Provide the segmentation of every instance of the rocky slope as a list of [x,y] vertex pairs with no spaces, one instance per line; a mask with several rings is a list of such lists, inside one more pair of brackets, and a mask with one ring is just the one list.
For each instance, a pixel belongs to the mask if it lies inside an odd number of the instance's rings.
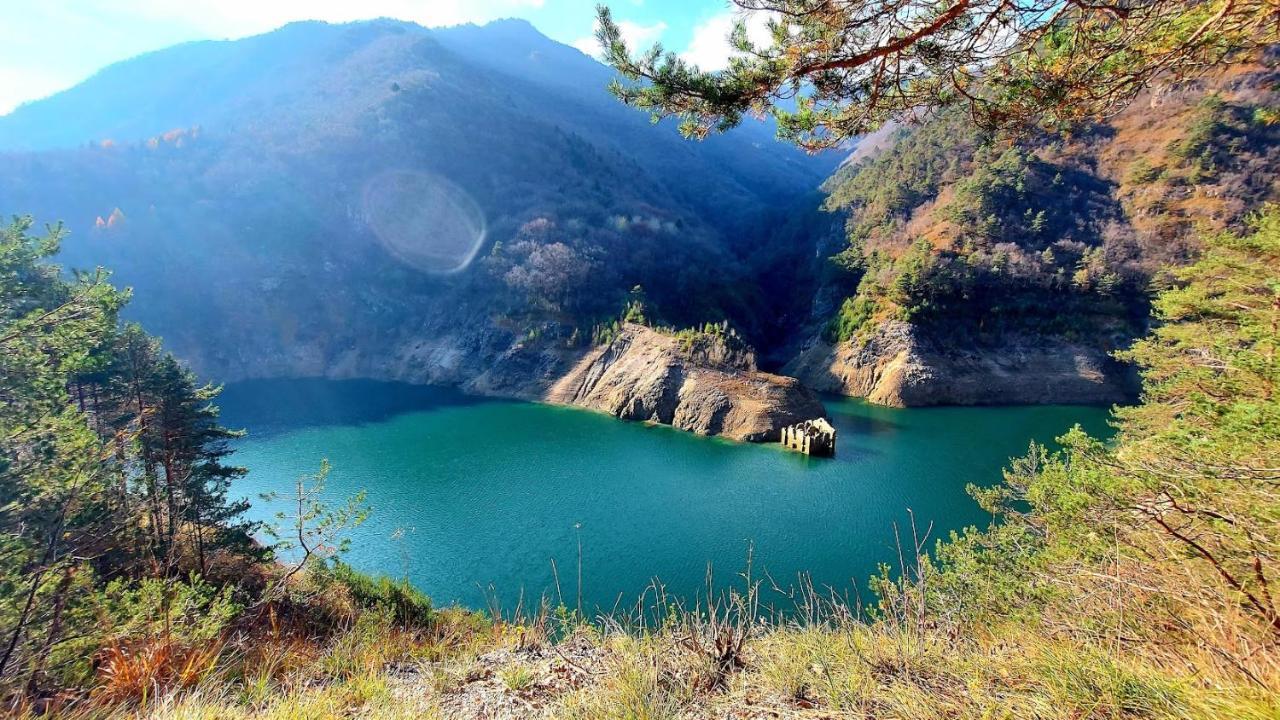
[[588,353],[544,395],[547,401],[598,409],[624,419],[659,422],[703,435],[721,435],[735,440],[757,442],[777,440],[782,426],[826,415],[816,394],[792,378],[759,372],[750,356],[706,347],[695,340],[691,342],[635,324],[627,324],[613,341]]
[[949,347],[925,337],[918,329],[905,322],[890,322],[881,326],[869,339],[832,345],[817,338],[783,369],[815,390],[865,398],[871,402],[898,407],[941,405],[1012,404],[1108,404],[1126,401],[1134,392],[1132,373],[1098,348],[1053,337],[1014,337],[994,347]]

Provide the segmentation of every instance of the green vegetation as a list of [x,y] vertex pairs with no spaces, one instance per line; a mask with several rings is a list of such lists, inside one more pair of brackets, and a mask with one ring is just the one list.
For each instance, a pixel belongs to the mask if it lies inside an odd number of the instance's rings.
[[[575,718],[702,716],[753,706],[764,716],[808,710],[839,717],[923,717],[1269,718],[1280,710],[1280,610],[1274,601],[1280,528],[1274,461],[1280,451],[1280,209],[1259,217],[1250,233],[1208,236],[1204,252],[1155,303],[1157,329],[1125,354],[1144,369],[1143,404],[1117,410],[1118,438],[1105,444],[1072,429],[1055,454],[1035,445],[1009,468],[1001,485],[971,489],[994,523],[939,541],[929,553],[921,528],[900,539],[899,562],[871,580],[877,602],[864,609],[802,585],[788,617],[761,615],[757,580],[746,574],[741,587],[691,609],[660,600],[639,616],[617,615],[587,625],[574,613],[547,607],[500,623],[466,611],[434,609],[429,599],[401,581],[366,577],[323,553],[299,565],[277,565],[263,549],[214,539],[238,533],[235,517],[175,528],[172,543],[152,540],[146,481],[154,479],[162,510],[167,504],[162,463],[152,479],[141,471],[127,484],[132,515],[108,508],[66,514],[82,522],[114,522],[112,539],[88,562],[80,524],[64,522],[50,561],[7,566],[6,627],[22,630],[5,681],[19,714],[48,706],[64,717],[408,717],[460,711],[475,702],[535,702],[541,716]],[[30,238],[21,222],[6,234],[6,341],[47,353],[25,378],[9,368],[5,380],[37,401],[41,378],[49,392],[39,416],[26,415],[34,403],[6,403],[6,488],[22,486],[11,467],[39,468],[49,487],[88,506],[79,489],[97,473],[114,482],[136,465],[117,467],[114,452],[90,453],[91,465],[57,453],[62,448],[116,444],[91,432],[99,417],[78,407],[77,371],[133,330],[113,323],[121,298],[96,275],[63,282],[42,260],[54,238]],[[299,482],[298,544],[338,547],[343,526],[360,514],[315,506],[309,499],[319,477]],[[41,427],[47,452],[32,454],[20,440]],[[33,586],[38,600],[23,624],[18,603]],[[40,320],[52,311],[69,320],[55,327]],[[689,335],[726,335],[723,325]],[[194,540],[205,536],[203,567]],[[6,547],[22,548],[21,538],[9,534]]]
[[[248,541],[250,526],[238,519],[245,506],[227,500],[228,485],[244,470],[222,464],[235,433],[220,427],[212,401],[220,389],[196,384],[194,377],[135,326],[120,326],[115,316],[127,297],[107,285],[104,273],[78,274],[66,281],[45,259],[57,251],[62,232],[57,226],[38,238],[29,235],[30,220],[17,219],[0,233],[0,331],[3,407],[0,416],[0,582],[0,623],[5,629],[0,658],[0,680],[34,689],[83,679],[96,644],[107,642],[96,614],[130,607],[153,596],[154,585],[137,598],[121,582],[213,571],[224,555],[251,559],[262,552]],[[97,590],[110,581],[105,597]]]
[[337,559],[329,563],[317,565],[312,571],[310,579],[321,593],[337,592],[349,597],[359,610],[384,612],[399,625],[410,627],[427,627],[433,620],[433,607],[430,598],[403,579],[393,579],[385,576],[371,577],[355,570]]
[[831,320],[826,329],[824,337],[828,342],[837,343],[846,342],[860,336],[861,333],[877,315],[875,300],[865,295],[859,294],[852,297],[845,298],[840,307],[836,317]]
[[1214,180],[1222,170],[1235,164],[1238,158],[1250,151],[1256,152],[1265,149],[1269,135],[1268,109],[1264,107],[1248,107],[1226,101],[1218,94],[1207,95],[1194,109],[1185,136],[1172,140],[1167,149],[1171,159],[1170,178],[1192,185]]
[[[1236,655],[1239,648],[1272,645],[1280,631],[1280,616],[1270,596],[1278,540],[1273,460],[1280,448],[1280,401],[1273,390],[1280,374],[1275,327],[1280,320],[1280,217],[1273,210],[1250,235],[1211,237],[1203,259],[1177,273],[1181,285],[1162,294],[1155,305],[1160,326],[1125,355],[1144,368],[1143,404],[1115,411],[1119,434],[1114,446],[1103,445],[1075,430],[1064,438],[1067,450],[1051,457],[1038,447],[1009,470],[1004,486],[975,492],[984,505],[1004,520],[998,528],[939,547],[938,557],[944,568],[922,601],[938,613],[957,612],[988,625],[1025,609],[1047,626],[1135,644],[1202,644],[1241,671],[1251,671],[1251,660]],[[973,605],[973,595],[999,600],[999,605]],[[1087,592],[1106,588],[1118,593],[1107,599]]]
[[981,138],[955,114],[926,125],[875,159],[844,172],[829,183],[828,208],[849,211],[849,248],[832,260],[860,282],[828,326],[827,338],[843,342],[890,319],[915,323],[937,334],[997,335],[1015,331],[1082,335],[1113,331],[1143,307],[1146,279],[1109,259],[1103,225],[1120,214],[1102,181],[1070,165],[1047,162],[1031,146]]
[[829,260],[833,275],[827,284],[844,297],[826,325],[825,337],[834,343],[865,337],[891,320],[913,323],[927,336],[945,342],[998,342],[1008,334],[1062,336],[1109,350],[1125,345],[1146,327],[1151,281],[1165,282],[1164,269],[1193,259],[1202,233],[1208,228],[1241,228],[1247,215],[1274,198],[1268,156],[1276,141],[1275,128],[1257,117],[1272,103],[1270,61],[1246,68],[1231,95],[1184,91],[1163,96],[1165,115],[1152,122],[1135,108],[1103,124],[1080,128],[1074,134],[982,133],[961,112],[940,111],[915,128],[898,131],[894,145],[842,169],[827,182],[827,209],[847,213],[847,245]]
[[[241,519],[246,504],[228,500],[229,483],[245,471],[223,463],[237,434],[218,424],[217,387],[205,386],[137,326],[121,324],[116,316],[128,297],[109,286],[104,272],[66,276],[47,259],[58,250],[61,227],[35,237],[29,220],[17,219],[0,233],[0,609],[0,689],[12,709],[59,698],[83,702],[89,689],[98,704],[148,702],[212,682],[234,682],[246,692],[266,692],[290,663],[314,663],[330,676],[354,677],[383,661],[426,646],[429,632],[466,614],[435,612],[429,599],[403,581],[363,576],[337,560],[344,529],[364,517],[358,500],[331,509],[317,500],[324,474],[298,481],[297,514],[281,517],[291,543],[262,547],[249,537],[255,527]],[[296,565],[276,565],[276,552],[301,553]]]
[[[984,127],[1008,127],[1030,122],[1067,126],[1094,119],[1133,99],[1156,74],[1175,79],[1194,77],[1237,54],[1275,42],[1274,7],[1268,0],[1133,0],[1119,4],[1070,0],[1047,4],[1039,0],[968,1],[934,3],[855,0],[834,4],[821,0],[733,0],[747,17],[738,17],[729,41],[737,54],[722,71],[707,71],[663,47],[629,48],[608,6],[599,5],[597,37],[609,62],[623,76],[610,87],[622,101],[658,119],[676,117],[684,136],[698,138],[737,127],[747,115],[772,114],[778,121],[779,137],[810,149],[830,148],[927,107],[959,105]],[[747,31],[748,20],[763,20],[769,34],[764,40]]]

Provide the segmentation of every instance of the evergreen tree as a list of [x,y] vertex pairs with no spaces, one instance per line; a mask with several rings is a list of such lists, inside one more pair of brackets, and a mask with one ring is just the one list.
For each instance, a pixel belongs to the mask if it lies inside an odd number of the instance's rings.
[[241,519],[248,502],[230,498],[230,484],[245,471],[225,463],[238,432],[222,427],[215,404],[220,387],[200,384],[193,374],[136,325],[120,326],[117,316],[128,296],[111,287],[104,272],[65,274],[47,259],[56,253],[63,234],[58,226],[34,238],[30,219],[18,219],[0,232],[0,685],[38,689],[47,674],[87,664],[80,644],[100,634],[94,609],[108,580],[205,573],[218,552],[252,553],[251,525]]
[[[623,101],[658,117],[676,117],[685,136],[698,137],[735,127],[745,115],[770,113],[778,120],[780,136],[809,149],[831,148],[874,129],[886,120],[911,116],[922,108],[961,103],[985,126],[1004,127],[1039,119],[1063,124],[1103,116],[1131,99],[1157,75],[1187,77],[1277,40],[1279,8],[1274,0],[1127,0],[1123,2],[1094,2],[1086,0],[732,0],[742,13],[728,41],[738,53],[722,71],[708,72],[656,44],[634,57],[608,7],[599,6],[597,36],[606,58],[629,83],[615,82],[611,90]],[[749,19],[765,20],[769,38],[757,40],[746,27]]]
[[213,551],[230,546],[242,547],[252,527],[238,519],[248,507],[247,500],[232,501],[227,498],[231,482],[245,473],[245,468],[226,465],[222,462],[231,452],[230,441],[243,435],[220,425],[217,407],[212,402],[222,390],[215,385],[199,385],[194,375],[171,355],[164,353],[152,369],[157,421],[151,427],[158,444],[166,498],[168,547],[174,547],[176,534],[185,530],[190,537],[190,548],[195,550],[198,571],[206,572],[208,556]]
[[63,234],[60,227],[50,228],[44,236],[31,236],[31,219],[18,218],[0,232],[0,629],[0,681],[9,680],[21,669],[29,672],[29,682],[36,682],[64,626],[68,594],[80,576],[93,573],[85,560],[100,555],[115,525],[106,502],[108,478],[102,465],[102,444],[67,391],[69,378],[91,367],[114,331],[117,312],[126,297],[109,286],[103,273],[78,274],[68,282],[46,259],[56,253]]

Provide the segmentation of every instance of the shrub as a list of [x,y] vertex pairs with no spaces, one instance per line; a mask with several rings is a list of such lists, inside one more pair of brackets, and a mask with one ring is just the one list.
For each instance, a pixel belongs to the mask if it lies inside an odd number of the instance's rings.
[[232,596],[232,587],[215,588],[198,576],[192,575],[186,583],[164,578],[148,578],[135,583],[122,580],[113,581],[104,590],[100,605],[101,626],[112,628],[113,639],[119,641],[149,640],[163,637],[185,645],[205,645],[217,639],[244,608]]
[[433,607],[429,596],[412,586],[407,579],[393,579],[384,575],[372,576],[358,571],[344,563],[335,560],[318,566],[313,570],[313,579],[321,590],[340,588],[346,592],[358,609],[381,611],[388,613],[395,623],[406,628],[427,628],[434,619]]
[[520,692],[528,689],[535,685],[537,678],[533,671],[527,666],[520,664],[512,664],[501,671],[500,676],[505,686],[515,692]]
[[1144,185],[1155,181],[1163,171],[1163,167],[1153,166],[1145,157],[1140,157],[1130,166],[1126,176],[1126,183],[1132,185]]
[[168,689],[192,687],[211,673],[221,653],[223,633],[244,608],[233,599],[231,587],[215,588],[197,576],[192,576],[187,582],[150,578],[135,582],[115,580],[102,591],[98,609],[101,627],[110,628],[111,635],[104,638],[95,655],[99,679],[98,696],[112,701],[145,700],[155,697]]
[[99,682],[93,693],[97,698],[109,702],[139,701],[143,702],[163,696],[170,690],[194,687],[212,675],[223,648],[218,643],[201,646],[186,646],[170,639],[156,638],[132,643],[121,641],[109,645],[98,654]]
[[876,311],[877,305],[875,299],[865,295],[859,294],[844,300],[836,316],[829,322],[826,332],[827,340],[834,343],[845,342],[855,337],[865,324],[872,319]]

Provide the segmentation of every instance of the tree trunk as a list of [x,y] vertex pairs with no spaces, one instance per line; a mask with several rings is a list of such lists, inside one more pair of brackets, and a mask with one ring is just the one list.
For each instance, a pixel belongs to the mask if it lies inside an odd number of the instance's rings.
[[36,664],[32,671],[27,684],[27,690],[29,694],[34,694],[37,690],[44,673],[51,651],[62,631],[63,617],[67,594],[74,576],[74,567],[69,565],[65,568],[63,576],[55,592],[53,614],[48,632],[40,650],[35,659]]

